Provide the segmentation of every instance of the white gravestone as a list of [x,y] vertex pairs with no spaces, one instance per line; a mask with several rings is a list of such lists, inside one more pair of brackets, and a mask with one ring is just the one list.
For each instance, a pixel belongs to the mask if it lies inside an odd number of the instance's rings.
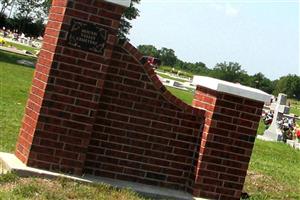
[[263,136],[258,136],[259,139],[261,139],[269,141],[281,141],[283,137],[283,134],[278,125],[278,121],[280,121],[283,117],[284,114],[288,114],[289,112],[289,108],[290,107],[286,106],[287,100],[287,96],[284,94],[280,93],[278,96],[277,101],[275,105],[274,111],[274,115],[273,120],[269,128],[266,130],[265,131]]
[[298,140],[296,139],[294,140],[287,140],[287,144],[296,149],[300,149],[300,143],[296,141]]

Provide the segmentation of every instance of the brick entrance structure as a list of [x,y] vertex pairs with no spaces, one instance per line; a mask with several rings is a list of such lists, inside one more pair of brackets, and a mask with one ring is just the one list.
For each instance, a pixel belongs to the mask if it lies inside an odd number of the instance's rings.
[[42,48],[36,67],[29,99],[28,100],[15,154],[24,163],[28,166],[54,171],[76,174],[76,175],[89,174],[159,186],[185,191],[197,196],[219,199],[239,199],[247,170],[264,99],[253,99],[251,95],[241,97],[237,94],[199,84],[195,96],[194,107],[187,105],[169,93],[159,80],[151,67],[140,63],[142,56],[130,43],[120,43],[116,36],[122,14],[129,0],[102,0],[53,0]]

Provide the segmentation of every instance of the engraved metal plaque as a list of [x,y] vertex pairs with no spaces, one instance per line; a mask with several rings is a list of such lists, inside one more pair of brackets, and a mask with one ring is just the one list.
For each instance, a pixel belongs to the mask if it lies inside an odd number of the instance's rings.
[[107,30],[101,27],[91,23],[80,21],[81,20],[72,19],[67,41],[67,45],[83,50],[93,52],[99,54],[103,54],[104,49],[105,47],[105,43],[107,39]]

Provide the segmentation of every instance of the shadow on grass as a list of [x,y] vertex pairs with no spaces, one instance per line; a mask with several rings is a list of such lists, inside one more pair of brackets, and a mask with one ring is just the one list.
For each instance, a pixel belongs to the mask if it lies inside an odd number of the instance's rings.
[[31,62],[36,63],[37,59],[29,56],[25,56],[14,53],[1,50],[0,51],[0,62],[8,63],[18,65],[22,65],[23,67],[34,68],[32,69],[36,68],[34,66],[24,65],[26,64],[21,64],[16,61],[21,60],[26,60]]

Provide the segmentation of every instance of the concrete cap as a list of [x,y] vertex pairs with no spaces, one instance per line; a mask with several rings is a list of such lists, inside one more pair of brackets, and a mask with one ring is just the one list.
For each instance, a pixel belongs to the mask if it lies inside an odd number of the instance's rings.
[[237,83],[233,83],[213,78],[209,77],[201,76],[194,76],[193,80],[193,84],[205,87],[219,92],[222,92],[238,96],[243,97],[254,100],[269,103],[271,99],[271,95],[268,94],[260,90],[242,85]]
[[125,7],[129,7],[131,3],[131,0],[106,0],[104,1],[112,3]]

